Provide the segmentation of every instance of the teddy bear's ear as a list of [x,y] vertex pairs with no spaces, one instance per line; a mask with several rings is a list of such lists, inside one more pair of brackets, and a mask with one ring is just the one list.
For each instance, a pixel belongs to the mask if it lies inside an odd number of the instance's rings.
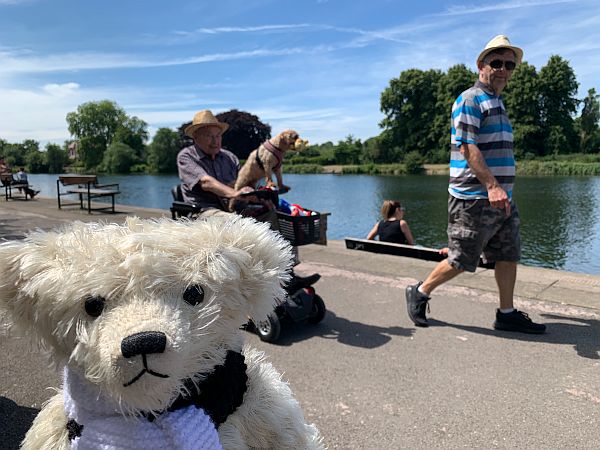
[[230,241],[233,246],[247,254],[250,258],[239,259],[241,272],[241,286],[242,292],[248,300],[249,312],[250,316],[261,320],[269,314],[278,300],[283,300],[285,295],[282,287],[289,279],[293,260],[291,246],[282,238],[280,234],[271,230],[268,224],[257,222],[251,219],[234,216],[224,223],[222,230],[231,236]]
[[45,272],[55,259],[56,253],[55,248],[58,232],[35,231],[28,234],[24,241],[11,241],[0,244],[0,321],[10,326],[17,325],[17,330],[28,333],[35,328],[34,320],[43,321],[43,312],[37,303],[34,292],[45,290],[36,282],[36,277]]
[[18,314],[14,304],[18,295],[19,285],[21,277],[20,269],[21,265],[21,260],[25,252],[26,243],[17,241],[12,241],[0,244],[0,320],[6,325],[20,320],[14,315]]

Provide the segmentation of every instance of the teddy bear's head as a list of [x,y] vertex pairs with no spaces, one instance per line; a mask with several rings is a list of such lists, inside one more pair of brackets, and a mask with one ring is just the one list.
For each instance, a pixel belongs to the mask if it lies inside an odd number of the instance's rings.
[[185,221],[128,219],[124,225],[76,223],[60,231],[31,233],[23,242],[11,242],[0,245],[0,307],[12,327],[34,337],[56,362],[75,369],[102,392],[117,402],[125,413],[136,414],[142,411],[161,411],[185,389],[184,380],[201,381],[202,375],[223,362],[228,350],[240,351],[243,339],[239,327],[250,317],[261,320],[271,311],[277,298],[283,298],[282,283],[286,279],[291,263],[290,247],[264,224],[232,215],[227,218],[217,216],[207,220]]

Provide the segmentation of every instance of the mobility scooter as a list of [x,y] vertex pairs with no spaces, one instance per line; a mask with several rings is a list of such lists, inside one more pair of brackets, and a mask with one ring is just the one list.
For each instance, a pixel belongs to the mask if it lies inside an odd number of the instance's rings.
[[[305,277],[299,277],[292,272],[292,278],[285,288],[286,294],[286,299],[275,307],[273,312],[264,320],[256,324],[251,320],[243,327],[248,331],[256,332],[261,340],[268,342],[275,342],[279,337],[283,322],[306,322],[310,324],[316,324],[322,321],[326,314],[326,308],[323,299],[317,294],[313,285],[320,279],[320,274],[315,274]],[[320,223],[321,219],[320,214],[312,212],[305,216],[298,215],[294,216],[278,209],[277,214],[279,231],[286,240],[294,247],[314,243],[320,239],[321,228]],[[183,202],[180,184],[173,187],[171,191],[174,200],[171,208],[172,218],[187,217],[200,211],[200,207],[192,203]],[[280,205],[278,194],[284,192],[269,188],[263,188],[244,195],[270,200],[276,205]]]

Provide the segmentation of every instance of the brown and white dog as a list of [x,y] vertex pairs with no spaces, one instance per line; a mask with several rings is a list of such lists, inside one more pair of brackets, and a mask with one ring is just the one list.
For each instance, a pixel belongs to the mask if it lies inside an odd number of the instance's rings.
[[287,151],[299,151],[307,147],[308,141],[302,140],[297,132],[293,130],[285,130],[274,137],[266,141],[250,153],[245,163],[239,173],[234,188],[238,190],[246,186],[255,188],[258,182],[264,178],[267,184],[271,183],[273,172],[277,180],[277,185],[279,189],[290,189],[283,184],[282,175],[282,164],[284,156]]

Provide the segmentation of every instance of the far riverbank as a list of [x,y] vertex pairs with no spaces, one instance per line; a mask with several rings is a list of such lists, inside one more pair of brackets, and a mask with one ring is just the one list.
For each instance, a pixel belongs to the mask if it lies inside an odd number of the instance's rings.
[[[600,162],[591,162],[556,160],[526,160],[517,162],[517,176],[600,176]],[[285,164],[285,172],[297,174],[332,174],[357,175],[361,174],[372,175],[406,175],[410,173],[404,164],[379,164],[370,163],[366,164],[330,165],[306,164]],[[449,164],[423,164],[422,169],[422,174],[429,175],[449,175]]]

